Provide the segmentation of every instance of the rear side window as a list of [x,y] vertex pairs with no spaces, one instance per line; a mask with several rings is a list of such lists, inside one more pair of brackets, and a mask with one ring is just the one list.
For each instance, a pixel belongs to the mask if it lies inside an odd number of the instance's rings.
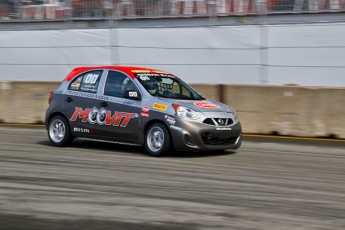
[[96,93],[103,70],[97,70],[95,71],[91,71],[78,76],[72,81],[68,89],[70,90],[87,92],[94,93]]

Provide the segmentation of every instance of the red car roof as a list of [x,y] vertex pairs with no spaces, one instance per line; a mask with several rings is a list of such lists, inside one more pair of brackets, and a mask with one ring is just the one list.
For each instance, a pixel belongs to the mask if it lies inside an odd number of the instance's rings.
[[64,80],[65,81],[71,81],[75,77],[80,74],[87,71],[92,70],[101,69],[105,69],[116,70],[121,71],[127,74],[133,79],[136,77],[133,74],[133,72],[142,72],[139,70],[143,70],[143,72],[149,71],[151,72],[155,72],[155,71],[159,72],[163,72],[167,73],[168,72],[153,69],[149,68],[132,66],[91,66],[87,67],[78,67],[74,69],[68,74]]

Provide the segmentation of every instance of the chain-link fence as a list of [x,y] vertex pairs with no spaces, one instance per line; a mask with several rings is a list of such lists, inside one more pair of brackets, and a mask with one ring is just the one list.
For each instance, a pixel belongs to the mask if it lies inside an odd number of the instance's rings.
[[286,13],[307,13],[330,12],[340,12],[345,11],[345,0],[0,0],[0,20],[48,20],[102,18],[134,18],[157,17],[184,17],[211,16],[244,15],[257,14],[263,11],[269,14]]

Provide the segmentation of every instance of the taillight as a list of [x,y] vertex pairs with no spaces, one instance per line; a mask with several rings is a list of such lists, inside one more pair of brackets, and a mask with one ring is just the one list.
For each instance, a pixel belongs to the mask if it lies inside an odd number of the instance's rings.
[[54,91],[51,91],[49,96],[48,103],[49,105],[50,103],[52,98],[53,92]]

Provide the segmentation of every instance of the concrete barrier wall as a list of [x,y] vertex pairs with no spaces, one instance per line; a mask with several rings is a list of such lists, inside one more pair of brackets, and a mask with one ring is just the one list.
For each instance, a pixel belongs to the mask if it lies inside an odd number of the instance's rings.
[[62,83],[38,82],[0,82],[0,96],[1,94],[0,103],[0,118],[1,122],[8,123],[40,123],[44,122],[45,112],[48,106],[48,100],[50,91],[56,89]]
[[[309,87],[287,86],[232,85],[225,85],[221,88],[219,85],[213,85],[193,84],[192,87],[205,97],[223,102],[235,108],[242,123],[244,133],[255,133],[266,134],[277,133],[283,135],[287,135],[307,137],[324,137],[333,135],[339,138],[345,138],[345,108],[343,101],[345,98],[345,88]],[[50,91],[56,89],[60,83],[52,82],[0,82],[0,121],[6,123],[39,123],[44,122],[45,111],[48,106],[48,99]],[[220,92],[220,88],[224,89]]]
[[243,124],[243,131],[246,133],[254,133],[269,134],[275,132],[282,135],[286,135],[310,137],[322,137],[335,135],[336,137],[345,138],[345,131],[344,127],[345,121],[345,107],[343,103],[345,96],[345,88],[307,87],[285,86],[269,86],[227,85],[226,90],[225,103],[231,105],[238,111],[239,117]]

